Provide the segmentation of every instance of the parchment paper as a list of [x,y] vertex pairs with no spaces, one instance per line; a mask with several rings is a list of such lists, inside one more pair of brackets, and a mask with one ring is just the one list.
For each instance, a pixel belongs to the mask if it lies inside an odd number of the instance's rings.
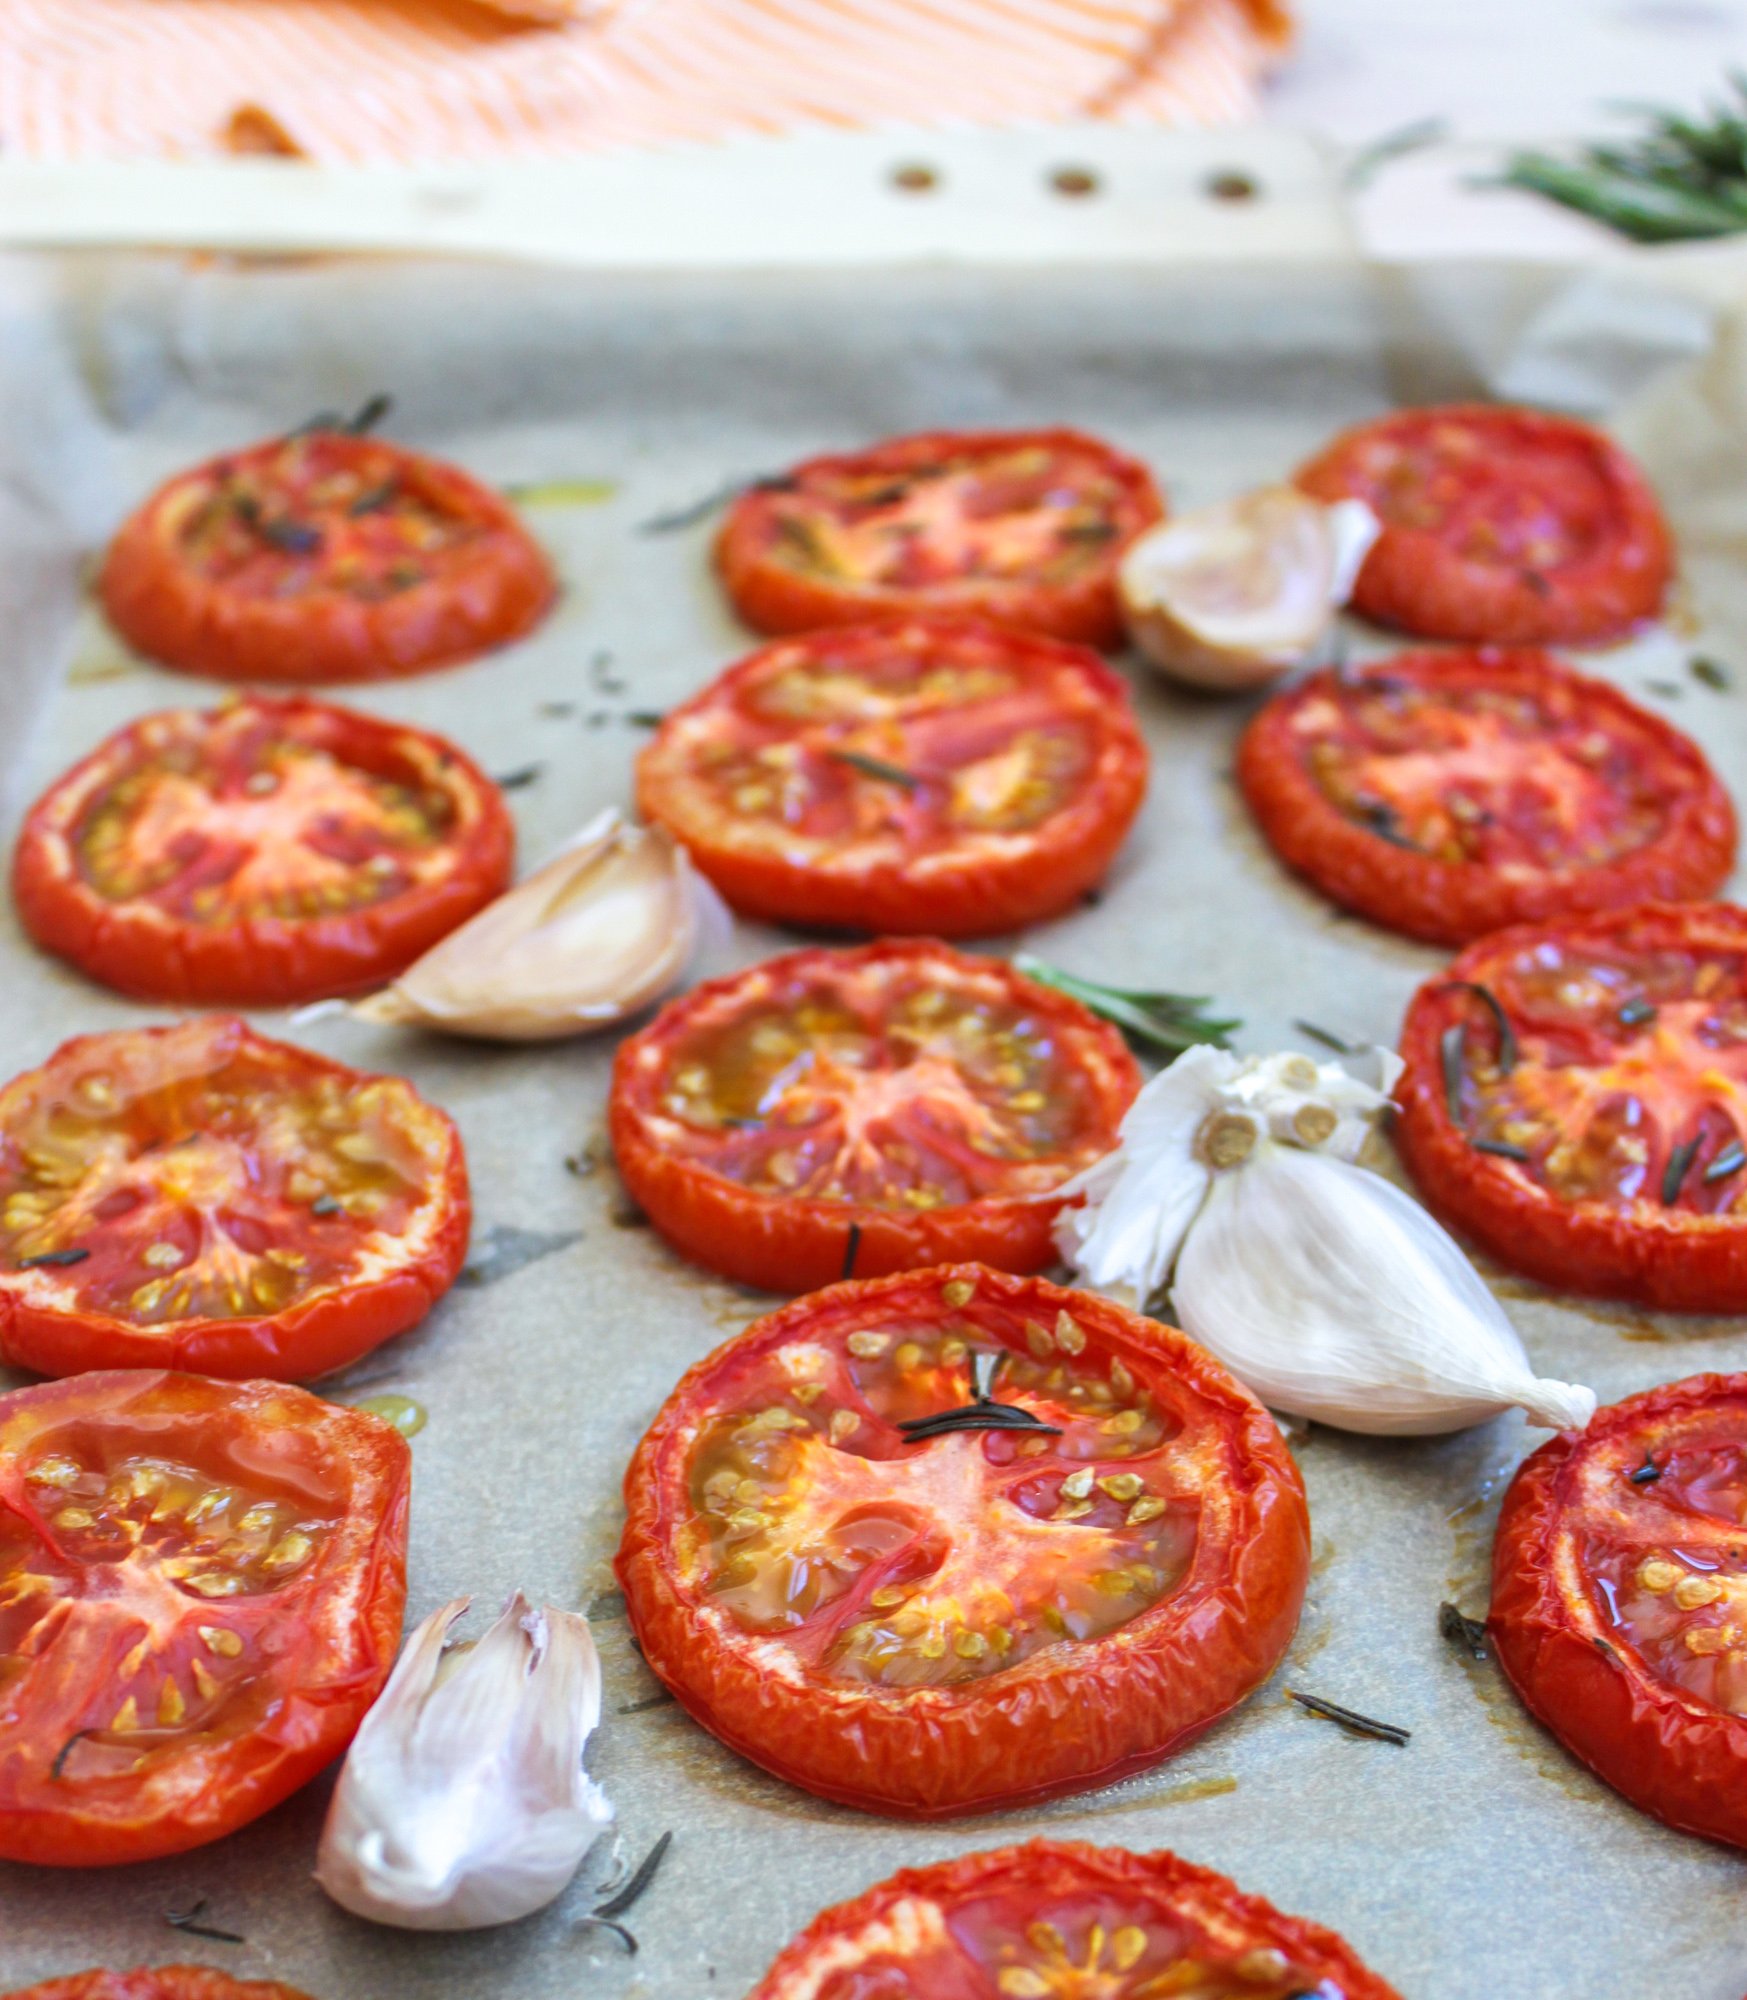
[[[0,1867],[0,1986],[94,1965],[195,1958],[335,2000],[739,1996],[812,1913],[899,1867],[1041,1833],[1176,1850],[1337,1929],[1414,2000],[1544,2000],[1612,1993],[1737,2000],[1747,1979],[1742,1860],[1654,1825],[1586,1775],[1524,1718],[1490,1666],[1459,1659],[1436,1632],[1440,1599],[1479,1612],[1495,1494],[1532,1440],[1514,1418],[1447,1440],[1383,1443],[1315,1429],[1295,1444],[1310,1490],[1318,1562],[1301,1630],[1277,1682],[1173,1762],[1113,1789],[1018,1814],[916,1829],[826,1806],[747,1767],[666,1703],[635,1654],[609,1574],[625,1458],[680,1371],[761,1304],[687,1266],[626,1214],[600,1139],[611,1038],[523,1053],[270,1014],[260,1024],[359,1065],[403,1071],[460,1120],[473,1168],[479,1277],[331,1392],[405,1391],[430,1411],[415,1457],[410,1614],[469,1590],[486,1609],[512,1588],[591,1609],[606,1668],[607,1714],[589,1761],[617,1803],[632,1858],[673,1828],[668,1864],[632,1917],[639,1955],[571,1925],[589,1891],[507,1932],[435,1939],[376,1931],[331,1907],[309,1880],[325,1782],[219,1846],[167,1863],[80,1876]],[[1604,308],[1563,371],[1546,357],[1573,349],[1571,276],[1478,274],[1454,314],[1408,278],[1340,264],[1062,275],[941,270],[831,278],[619,277],[412,264],[232,267],[139,256],[0,266],[0,577],[9,812],[124,719],[213,690],[133,663],[75,591],[76,566],[152,483],[197,456],[391,388],[397,434],[501,481],[611,481],[610,499],[532,510],[567,587],[547,628],[501,657],[347,698],[453,734],[497,773],[539,762],[539,779],[511,795],[529,865],[601,805],[628,802],[636,711],[680,699],[745,646],[706,569],[706,526],[653,537],[638,522],[806,452],[920,426],[1067,421],[1102,431],[1149,458],[1181,505],[1283,473],[1339,425],[1386,407],[1398,383],[1475,393],[1501,365],[1530,361],[1576,404],[1611,398],[1674,511],[1689,575],[1671,626],[1590,663],[1703,739],[1738,796],[1747,796],[1747,587],[1742,580],[1747,434],[1739,329],[1698,286],[1612,343]],[[1342,917],[1282,873],[1254,834],[1228,777],[1243,708],[1168,693],[1134,666],[1135,696],[1156,756],[1151,796],[1101,903],[1026,939],[1051,959],[1116,981],[1215,994],[1245,1017],[1244,1048],[1288,1045],[1295,1016],[1390,1043],[1409,992],[1442,956]],[[1564,1304],[1492,1272],[1542,1371],[1591,1383],[1604,1399],[1695,1371],[1747,1364],[1747,1327]],[[41,1060],[65,1033],[155,1018],[37,955],[0,915],[0,1048],[9,1071]],[[1412,1728],[1406,1749],[1350,1739],[1283,1701],[1286,1681]],[[178,1937],[163,1915],[200,1897],[242,1946]],[[1700,645],[1738,670],[1721,694],[1687,671]],[[731,957],[750,963],[787,940],[742,926]],[[603,1162],[581,1179],[564,1165],[580,1148]]]

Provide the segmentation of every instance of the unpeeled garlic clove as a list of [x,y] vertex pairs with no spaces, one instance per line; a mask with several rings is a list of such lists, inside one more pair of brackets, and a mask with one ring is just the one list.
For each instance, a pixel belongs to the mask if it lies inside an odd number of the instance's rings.
[[1296,1052],[1246,1057],[1202,1047],[1191,1049],[1145,1086],[1124,1118],[1118,1148],[1055,1192],[1067,1201],[1054,1226],[1058,1247],[1080,1281],[1126,1300],[1146,1301],[1169,1280],[1178,1322],[1271,1407],[1359,1433],[1419,1435],[1464,1428],[1515,1407],[1547,1427],[1581,1426],[1596,1406],[1588,1388],[1536,1376],[1511,1322],[1455,1244],[1423,1207],[1358,1161],[1401,1068],[1392,1052],[1371,1051],[1374,1083]]
[[1277,484],[1171,518],[1131,543],[1120,565],[1119,586],[1131,636],[1148,659],[1166,675],[1208,690],[1235,691],[1262,686],[1307,660],[1327,630],[1333,611],[1347,601],[1359,568],[1380,530],[1377,519],[1362,501],[1342,501],[1330,507],[1292,487]]
[[428,1930],[472,1929],[513,1921],[546,1906],[565,1889],[612,1812],[604,1796],[583,1771],[583,1752],[601,1712],[601,1671],[587,1620],[581,1614],[534,1607],[518,1592],[478,1644],[450,1646],[448,1634],[469,1607],[465,1597],[438,1609],[412,1633],[383,1693],[366,1717],[342,1767],[319,1847],[316,1878],[329,1895],[354,1914],[395,1927]]
[[633,826],[610,808],[578,833],[554,859],[450,934],[383,990],[351,1005],[351,1013],[371,1022],[416,1024],[460,1035],[507,1041],[546,1040],[596,1031],[644,1007],[679,982],[707,933],[728,925],[722,904],[677,843],[662,829]]

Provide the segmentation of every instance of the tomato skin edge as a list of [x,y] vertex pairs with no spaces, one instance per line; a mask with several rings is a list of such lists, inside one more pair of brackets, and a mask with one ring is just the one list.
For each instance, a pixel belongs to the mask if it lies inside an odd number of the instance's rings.
[[[251,1733],[246,1743],[269,1743],[273,1755],[251,1768],[209,1767],[194,1804],[162,1811],[142,1825],[78,1809],[60,1799],[33,1807],[0,1795],[0,1861],[79,1869],[164,1858],[208,1844],[255,1820],[300,1789],[342,1754],[387,1681],[399,1647],[406,1597],[406,1560],[412,1462],[409,1444],[392,1426],[361,1410],[327,1405],[330,1420],[357,1434],[344,1458],[359,1483],[368,1475],[377,1504],[368,1520],[345,1517],[351,1543],[363,1542],[361,1610],[351,1629],[363,1640],[364,1664],[343,1682],[329,1681],[313,1697],[287,1691],[271,1726]],[[111,1388],[199,1383],[203,1379],[161,1370],[118,1370],[83,1375],[76,1386],[98,1396]],[[0,1396],[0,1410],[66,1393],[67,1384],[50,1381]],[[252,1389],[277,1396],[283,1385],[261,1382],[234,1385],[244,1399]],[[35,1788],[47,1795],[52,1779]]]
[[441,880],[380,905],[320,917],[291,919],[238,917],[207,927],[109,903],[83,880],[66,818],[66,801],[89,789],[152,717],[143,717],[109,736],[48,786],[26,814],[12,857],[11,886],[20,921],[36,944],[112,989],[134,998],[220,1005],[274,1005],[365,991],[385,983],[509,887],[513,872],[516,828],[500,790],[464,752],[425,731],[293,697],[265,704],[291,721],[311,715],[342,750],[355,738],[380,749],[404,738],[440,752],[453,791],[479,814],[457,846],[459,864]]
[[1320,1978],[1335,1977],[1345,2000],[1401,2000],[1395,1990],[1361,1964],[1343,1938],[1319,1924],[1281,1912],[1263,1898],[1242,1891],[1226,1877],[1162,1849],[1143,1853],[1079,1841],[1038,1839],[1019,1845],[973,1853],[921,1867],[901,1869],[853,1898],[824,1909],[780,1952],[746,2000],[787,2000],[817,1968],[816,1954],[839,1938],[871,1930],[897,1905],[913,1897],[948,1904],[1012,1889],[1017,1874],[1023,1897],[1035,1901],[1049,1894],[1043,1875],[1052,1866],[1071,1878],[1065,1893],[1117,1894],[1130,1887],[1186,1905],[1197,1922],[1211,1914],[1277,1947],[1303,1954]]
[[[0,1361],[52,1378],[119,1369],[170,1371],[231,1380],[308,1381],[340,1369],[421,1322],[459,1277],[469,1247],[472,1219],[470,1182],[460,1132],[448,1114],[415,1093],[419,1114],[444,1133],[444,1158],[432,1178],[438,1218],[428,1244],[411,1264],[365,1283],[340,1284],[278,1313],[188,1320],[154,1328],[91,1309],[38,1305],[0,1286]],[[50,1068],[94,1038],[81,1035],[64,1042],[37,1069]],[[303,1061],[346,1072],[361,1083],[371,1076],[296,1048]],[[250,1043],[277,1046],[240,1022],[219,1019],[218,1025],[234,1028]]]
[[936,855],[922,880],[908,855],[852,874],[704,838],[695,823],[667,807],[672,784],[661,763],[672,721],[716,701],[724,684],[756,673],[771,649],[761,647],[733,662],[668,718],[636,760],[637,809],[648,822],[664,825],[728,902],[740,913],[772,923],[845,929],[859,933],[966,938],[999,935],[1062,915],[1103,881],[1130,832],[1147,792],[1150,756],[1134,719],[1128,683],[1093,652],[994,621],[928,610],[893,617],[880,612],[846,622],[860,639],[923,625],[946,646],[957,636],[987,637],[991,625],[1034,658],[1061,645],[1052,658],[1091,681],[1107,705],[1105,726],[1089,783],[1075,800],[1007,853],[965,853],[948,869]]
[[[1493,868],[1405,851],[1345,815],[1322,795],[1296,756],[1290,726],[1300,698],[1328,676],[1319,675],[1270,700],[1252,719],[1240,740],[1235,771],[1246,802],[1274,854],[1321,895],[1389,929],[1436,944],[1459,946],[1509,925],[1574,916],[1647,901],[1703,900],[1724,884],[1736,858],[1737,828],[1734,806],[1700,750],[1669,723],[1593,677],[1577,676],[1587,697],[1606,710],[1628,710],[1666,745],[1679,745],[1697,757],[1704,780],[1674,806],[1658,839],[1610,864],[1528,882],[1503,880]],[[1438,657],[1416,651],[1376,663],[1380,673]],[[1549,658],[1533,649],[1512,649],[1504,655],[1513,667]]]
[[1677,944],[1690,924],[1730,933],[1733,948],[1747,951],[1747,914],[1733,905],[1646,904],[1562,924],[1518,926],[1486,936],[1421,985],[1410,1001],[1398,1050],[1406,1067],[1394,1093],[1397,1107],[1391,1134],[1396,1150],[1427,1205],[1441,1220],[1465,1233],[1500,1263],[1549,1287],[1685,1313],[1727,1313],[1747,1310],[1747,1223],[1667,1214],[1656,1227],[1637,1222],[1601,1204],[1567,1204],[1515,1172],[1512,1162],[1477,1152],[1454,1127],[1445,1104],[1440,1045],[1452,983],[1481,977],[1492,955],[1550,934],[1605,936],[1618,930],[1669,932]]
[[[618,1171],[629,1195],[661,1235],[689,1260],[736,1282],[783,1295],[817,1291],[848,1275],[871,1278],[962,1260],[1022,1274],[1039,1271],[1056,1261],[1053,1228],[1060,1200],[992,1197],[909,1214],[863,1205],[757,1192],[665,1150],[645,1131],[634,1078],[641,1050],[663,1035],[665,1024],[716,994],[731,991],[744,975],[732,973],[690,988],[617,1049],[609,1095],[608,1134]],[[1118,1030],[1007,967],[1012,985],[1048,1014],[1083,1016],[1083,1031],[1096,1035],[1102,1060],[1099,1088],[1114,1144],[1115,1128],[1140,1089],[1140,1070]],[[928,940],[899,940],[856,947],[863,958],[898,956]],[[858,1228],[853,1273],[844,1272],[853,1228]]]
[[[460,663],[524,637],[546,615],[557,595],[557,581],[543,552],[502,497],[456,466],[396,446],[404,473],[487,526],[491,559],[459,579],[427,584],[373,604],[355,600],[305,602],[234,598],[190,573],[167,542],[162,516],[173,506],[184,481],[207,467],[173,476],[124,522],[107,552],[96,588],[110,625],[138,652],[174,670],[223,681],[261,681],[306,686],[379,681]],[[276,451],[283,440],[275,439],[224,457],[233,462]]]
[[1747,1394],[1747,1377],[1705,1375],[1658,1387],[1603,1409],[1585,1432],[1567,1431],[1544,1443],[1520,1466],[1505,1496],[1495,1539],[1488,1629],[1501,1667],[1523,1704],[1568,1751],[1632,1804],[1675,1830],[1747,1848],[1747,1719],[1684,1700],[1675,1690],[1660,1688],[1616,1650],[1611,1657],[1575,1627],[1545,1556],[1562,1514],[1562,1494],[1577,1453],[1600,1432],[1645,1429],[1659,1414],[1702,1403],[1715,1393]]
[[[1309,1520],[1301,1477],[1267,1410],[1186,1336],[1093,1295],[964,1264],[833,1286],[786,1304],[722,1344],[683,1376],[634,1453],[624,1480],[627,1521],[615,1567],[646,1662],[693,1718],[741,1756],[805,1791],[884,1816],[917,1821],[955,1818],[1094,1789],[1167,1759],[1248,1698],[1275,1670],[1297,1626],[1309,1574]],[[1203,1400],[1215,1403],[1233,1420],[1255,1480],[1243,1499],[1250,1530],[1224,1568],[1215,1610],[1205,1585],[1188,1632],[1159,1630],[1174,1608],[1172,1597],[1059,1663],[1048,1652],[971,1690],[834,1690],[828,1704],[716,1647],[703,1656],[690,1599],[672,1580],[663,1560],[668,1500],[684,1464],[690,1401],[729,1352],[751,1344],[778,1345],[822,1310],[958,1279],[1003,1296],[1040,1294],[1049,1308],[1068,1307],[1130,1356],[1164,1346]],[[810,1741],[816,1754],[791,1757],[790,1746]],[[835,1755],[843,1776],[820,1768]]]
[[[736,612],[754,630],[774,636],[858,623],[889,614],[961,613],[1007,629],[1114,651],[1125,645],[1126,631],[1115,579],[1120,557],[1134,534],[1115,539],[1093,572],[1071,584],[1001,584],[936,593],[925,588],[856,590],[794,571],[767,558],[765,526],[772,509],[770,495],[753,487],[733,500],[714,541],[714,564]],[[794,480],[840,464],[875,465],[898,474],[966,447],[1022,443],[1079,450],[1092,446],[1121,483],[1139,518],[1136,533],[1165,517],[1165,505],[1145,466],[1084,433],[1057,428],[1024,433],[936,432],[885,440],[861,451],[821,455],[791,468]]]
[[1344,468],[1347,452],[1372,431],[1405,428],[1421,417],[1485,423],[1490,428],[1582,438],[1595,456],[1618,505],[1618,521],[1610,543],[1616,560],[1567,565],[1544,593],[1519,576],[1469,563],[1447,548],[1438,532],[1385,522],[1356,579],[1351,607],[1377,624],[1428,637],[1473,643],[1606,645],[1622,643],[1658,615],[1674,568],[1670,537],[1657,498],[1634,460],[1605,433],[1572,419],[1506,405],[1466,404],[1399,411],[1342,432],[1294,474],[1295,485],[1329,504],[1353,496]]
[[115,1972],[102,1968],[57,1978],[0,1996],[0,2000],[311,2000],[309,1995],[275,1981],[238,1980],[214,1968],[192,1965],[162,1965]]

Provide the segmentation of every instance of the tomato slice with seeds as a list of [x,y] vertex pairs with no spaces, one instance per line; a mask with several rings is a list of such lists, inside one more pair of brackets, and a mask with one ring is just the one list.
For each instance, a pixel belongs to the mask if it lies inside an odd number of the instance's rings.
[[204,1967],[173,1965],[116,1972],[100,1969],[56,1979],[3,1996],[0,2000],[309,2000],[302,1992],[274,1981],[240,1981],[223,1972]]
[[51,1375],[94,1368],[172,1366],[219,1376],[315,1377],[344,1365],[422,1319],[460,1271],[470,1230],[470,1199],[461,1142],[451,1122],[399,1078],[367,1075],[219,1018],[78,1037],[0,1091],[0,1360]]
[[[1165,1758],[1246,1697],[1272,1671],[1295,1629],[1307,1577],[1308,1523],[1301,1481],[1271,1418],[1242,1386],[1185,1337],[1096,1296],[967,1264],[836,1286],[791,1303],[728,1341],[684,1378],[637,1449],[626,1478],[627,1525],[616,1565],[643,1656],[691,1714],[736,1751],[807,1791],[878,1812],[917,1818],[949,1816],[1101,1785]],[[922,1422],[972,1405],[991,1373],[1000,1429]],[[970,1412],[977,1426],[993,1421],[987,1400]]]
[[342,1751],[387,1679],[402,1624],[410,1451],[399,1433],[375,1418],[274,1383],[233,1384],[157,1371],[110,1371],[0,1395],[0,1858],[64,1866],[93,1866],[175,1854],[224,1836],[288,1796]]
[[1363,1966],[1340,1937],[1238,1890],[1229,1879],[1163,1851],[1143,1854],[1081,1842],[1038,1841],[901,1871],[855,1899],[826,1910],[780,1954],[748,2000],[1400,2000],[1394,1990]]
[[452,664],[521,637],[543,618],[557,592],[551,566],[505,500],[458,467],[373,437],[313,428],[222,455],[170,479],[123,525],[107,555],[99,586],[103,609],[134,648],[172,668],[217,678],[314,684],[375,680]]
[[1495,1543],[1490,1628],[1500,1663],[1529,1710],[1579,1758],[1641,1809],[1676,1829],[1747,1847],[1747,1375],[1709,1375],[1661,1386],[1598,1411],[1585,1431],[1561,1433],[1524,1461],[1505,1497]]
[[1275,852],[1337,902],[1411,936],[1458,944],[1509,924],[1641,902],[1707,897],[1725,881],[1735,852],[1736,823],[1728,797],[1695,743],[1603,682],[1580,675],[1543,652],[1491,649],[1409,652],[1367,667],[1317,673],[1272,699],[1245,731],[1236,768],[1246,798]]
[[116,733],[48,790],[27,817],[14,860],[13,890],[24,925],[38,942],[119,991],[147,998],[263,1004],[301,1001],[383,984],[506,888],[511,875],[515,830],[501,793],[470,759],[435,735],[310,700],[248,698],[211,711],[179,710],[150,715]]
[[775,643],[742,660],[666,719],[638,761],[638,800],[645,817],[665,826],[737,909],[777,921],[903,933],[986,935],[1042,920],[1069,908],[1104,876],[1144,797],[1148,760],[1123,681],[1087,650],[932,617],[884,623]]
[[1404,1160],[1432,1206],[1509,1266],[1554,1286],[1696,1313],[1747,1310],[1747,912],[1727,904],[1656,905],[1543,927],[1523,926],[1479,941],[1414,996],[1404,1029],[1396,1138]]
[[717,566],[738,612],[753,628],[777,634],[851,623],[884,613],[958,612],[1021,630],[1113,650],[1124,642],[1115,576],[1121,555],[1133,537],[1164,514],[1163,503],[1146,468],[1093,437],[1059,429],[1008,433],[930,433],[889,440],[857,453],[817,457],[746,491],[731,506],[716,546]]
[[610,1135],[625,1186],[665,1237],[690,1258],[742,1283],[793,1293],[825,1284],[852,1265],[867,1276],[970,1257],[1016,1270],[1038,1269],[1053,1260],[1051,1191],[1111,1148],[1140,1076],[1118,1032],[1075,1001],[1026,980],[1000,961],[968,957],[934,942],[886,942],[852,950],[808,948],[692,990],[619,1048],[611,1094]]
[[1328,502],[1352,497],[1366,502],[1382,521],[1382,533],[1360,569],[1352,601],[1357,611],[1384,624],[1438,638],[1502,644],[1596,644],[1619,640],[1659,612],[1673,570],[1669,536],[1655,496],[1635,462],[1602,432],[1569,418],[1513,407],[1459,405],[1404,410],[1349,430],[1296,475],[1302,489]]

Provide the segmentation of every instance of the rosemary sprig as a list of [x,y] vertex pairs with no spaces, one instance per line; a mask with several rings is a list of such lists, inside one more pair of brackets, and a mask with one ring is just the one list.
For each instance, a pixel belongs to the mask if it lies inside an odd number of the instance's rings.
[[830,760],[851,768],[866,777],[893,785],[909,793],[915,793],[923,781],[908,770],[879,758],[849,749],[833,749],[826,753]]
[[88,1259],[92,1253],[88,1248],[68,1248],[25,1257],[19,1260],[19,1268],[26,1270],[40,1268],[64,1268],[76,1265]]
[[1671,1150],[1666,1164],[1660,1190],[1662,1202],[1666,1206],[1671,1206],[1677,1202],[1688,1173],[1701,1143],[1701,1138],[1696,1136]]
[[608,1899],[597,1904],[592,1914],[599,1918],[614,1918],[625,1914],[644,1894],[652,1882],[674,1838],[671,1830],[663,1833],[626,1883]]
[[93,1729],[80,1729],[69,1736],[58,1750],[50,1768],[50,1779],[57,1782],[62,1779],[67,1761],[77,1744],[96,1733]]
[[1737,1139],[1727,1144],[1706,1167],[1701,1176],[1702,1183],[1709,1184],[1724,1179],[1737,1172],[1747,1163],[1747,1151]]
[[1201,1042],[1222,1048],[1229,1046],[1229,1036],[1244,1024],[1237,1018],[1210,1018],[1200,1011],[1214,1004],[1209,997],[1113,988],[1069,973],[1027,953],[1020,953],[1012,960],[1015,969],[1028,978],[1078,1000],[1091,1011],[1116,1024],[1134,1041],[1175,1054]]
[[1473,981],[1448,981],[1446,990],[1465,992],[1480,1000],[1492,1018],[1496,1029],[1498,1044],[1498,1066],[1501,1074],[1509,1075],[1519,1060],[1518,1044],[1507,1015],[1501,1003],[1487,986]]
[[1060,1428],[1044,1422],[1027,1409],[994,1401],[992,1389],[1006,1355],[1002,1352],[978,1349],[971,1356],[973,1402],[950,1410],[902,1421],[898,1426],[908,1443],[967,1430],[1007,1430],[1060,1436]]
[[1662,1470],[1656,1463],[1650,1450],[1646,1449],[1644,1461],[1628,1476],[1631,1484],[1640,1487],[1655,1483],[1662,1477]]
[[1438,1628],[1441,1635],[1453,1645],[1474,1659],[1484,1661],[1487,1657],[1485,1620],[1469,1617],[1454,1603],[1446,1601],[1439,1605]]
[[210,1940],[241,1945],[247,1941],[241,1934],[200,1921],[208,1907],[208,1899],[202,1896],[186,1910],[169,1909],[165,1913],[165,1921],[171,1927],[187,1934]]
[[1747,232],[1747,76],[1737,71],[1729,79],[1730,97],[1692,118],[1658,106],[1626,106],[1647,121],[1644,131],[1626,142],[1588,144],[1571,160],[1534,150],[1514,154],[1495,184],[1538,194],[1589,217],[1638,242],[1653,243],[1712,238]]
[[1351,1734],[1360,1735],[1401,1747],[1410,1740],[1411,1731],[1404,1727],[1374,1719],[1323,1698],[1286,1687],[1285,1695],[1314,1715],[1333,1722]]
[[1322,1046],[1339,1055],[1352,1056],[1362,1052],[1362,1045],[1353,1043],[1335,1032],[1306,1019],[1297,1019],[1292,1024],[1297,1030]]

